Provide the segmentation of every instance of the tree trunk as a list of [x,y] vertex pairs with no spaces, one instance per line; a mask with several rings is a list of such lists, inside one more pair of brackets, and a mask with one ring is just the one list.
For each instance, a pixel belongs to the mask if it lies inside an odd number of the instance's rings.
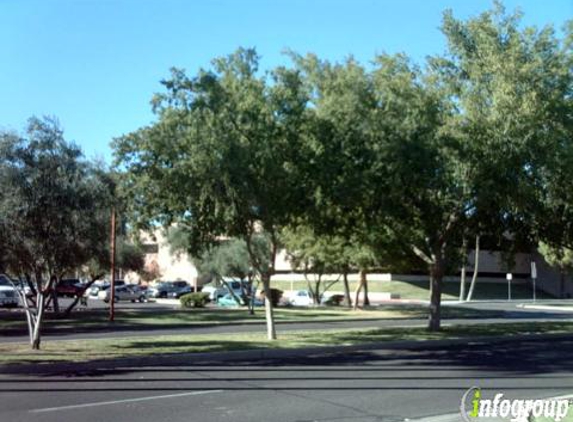
[[352,301],[350,295],[350,291],[348,277],[348,273],[346,270],[343,275],[344,295],[344,306],[345,306],[349,308],[352,306]]
[[57,315],[60,313],[59,300],[56,290],[54,288],[51,293],[51,300],[54,314]]
[[35,318],[32,318],[33,324],[32,323],[31,344],[31,348],[34,350],[39,350],[41,342],[41,332],[40,330],[43,318],[45,308],[45,303],[46,299],[44,293],[39,293],[37,301],[37,312]]
[[357,310],[359,305],[360,293],[365,288],[365,292],[363,298],[363,306],[366,306],[369,302],[367,303],[368,298],[367,293],[367,288],[366,284],[367,280],[366,277],[366,273],[363,269],[359,269],[359,281],[355,293],[354,310]]
[[479,269],[479,264],[480,242],[480,237],[478,234],[476,237],[475,255],[474,264],[474,269],[467,298],[466,301],[471,301],[473,296],[474,291],[476,282],[477,282],[477,277]]
[[356,310],[357,310],[359,305],[360,293],[362,289],[362,282],[360,279],[355,290],[355,295],[353,309]]
[[267,336],[268,340],[277,340],[276,332],[274,320],[274,313],[273,309],[271,289],[270,284],[270,275],[266,274],[261,275],[265,297],[265,312],[267,328]]
[[441,297],[444,268],[443,258],[440,252],[435,258],[434,262],[430,267],[430,309],[428,330],[432,332],[436,332],[440,330],[441,318]]
[[256,290],[254,287],[253,278],[251,274],[249,274],[248,277],[247,281],[248,291],[248,305],[249,315],[255,315],[255,306]]
[[368,285],[367,274],[365,270],[361,270],[361,275],[363,286],[364,291],[363,295],[364,301],[363,305],[365,306],[369,306],[370,302],[368,292]]
[[464,235],[462,243],[462,258],[463,260],[461,269],[460,284],[459,300],[460,302],[465,300],[466,292],[465,293],[466,283],[467,260],[467,239]]
[[67,318],[71,313],[72,311],[77,305],[85,294],[91,287],[94,283],[103,277],[103,274],[97,276],[92,278],[84,287],[80,294],[76,295],[73,302],[68,306],[64,312],[64,314]]

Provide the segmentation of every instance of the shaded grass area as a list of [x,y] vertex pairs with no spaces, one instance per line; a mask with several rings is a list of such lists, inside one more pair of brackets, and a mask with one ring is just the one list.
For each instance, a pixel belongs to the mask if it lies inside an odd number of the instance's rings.
[[[206,309],[154,310],[117,310],[115,323],[108,322],[108,311],[104,309],[84,310],[73,313],[69,318],[58,318],[48,313],[44,328],[50,332],[70,330],[81,331],[126,328],[172,328],[188,326],[261,323],[265,320],[263,309],[257,309],[255,315],[249,315],[246,309],[220,308],[204,308]],[[375,319],[423,318],[429,313],[426,305],[385,305],[356,310],[338,307],[296,308],[275,308],[275,317],[277,322],[324,322]],[[503,316],[503,312],[497,311],[487,311],[464,308],[443,307],[443,318],[469,318],[480,317],[487,318]],[[4,334],[17,333],[27,329],[23,313],[10,312],[1,317],[0,324]]]
[[[404,299],[410,299],[429,300],[429,280],[407,281],[391,280],[393,281],[369,281],[368,285],[370,292],[383,292],[397,294]],[[507,299],[508,291],[506,283],[496,283],[482,282],[478,281],[475,288],[473,300],[494,300]],[[532,287],[528,284],[514,283],[511,289],[512,299],[531,299],[533,295]],[[459,295],[460,284],[459,281],[448,281],[443,283],[443,294],[442,299],[449,300],[457,299]],[[307,289],[307,284],[303,281],[292,282],[284,280],[273,280],[272,285],[282,290],[290,290],[292,285],[293,290],[303,290]],[[343,285],[340,280],[330,288],[331,291],[343,291]],[[538,290],[537,295],[537,299],[545,299],[554,297]],[[357,282],[350,282],[351,292],[356,289]],[[469,286],[469,279],[467,284],[466,293]]]
[[419,341],[446,339],[473,338],[487,336],[509,336],[521,334],[562,333],[573,333],[573,323],[563,322],[525,323],[474,325],[460,325],[445,327],[439,333],[430,333],[424,328],[382,328],[284,332],[280,333],[277,341],[267,341],[264,333],[217,334],[197,335],[175,335],[138,338],[113,339],[45,341],[40,351],[31,351],[27,343],[14,343],[0,344],[0,363],[7,364],[73,362],[82,362],[106,360],[121,358],[166,355],[189,353],[271,349],[285,349],[326,346],[346,346],[404,340]]

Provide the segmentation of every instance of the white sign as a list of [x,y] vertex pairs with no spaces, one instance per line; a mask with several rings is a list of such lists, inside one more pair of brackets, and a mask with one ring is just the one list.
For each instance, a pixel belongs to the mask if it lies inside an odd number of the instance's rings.
[[536,280],[537,276],[536,264],[533,260],[531,263],[531,278]]
[[512,273],[507,273],[506,275],[506,279],[509,281],[513,280],[512,279]]

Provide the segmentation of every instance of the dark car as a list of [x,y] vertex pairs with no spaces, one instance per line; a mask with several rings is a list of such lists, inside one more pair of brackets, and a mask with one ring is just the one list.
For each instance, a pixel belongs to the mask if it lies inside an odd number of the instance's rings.
[[[171,297],[178,298],[186,294],[192,293],[196,292],[193,286],[186,285],[186,286],[180,288],[170,294]],[[198,286],[197,291],[201,293],[202,288],[201,286]]]
[[147,296],[151,298],[164,298],[173,297],[172,294],[190,285],[185,281],[177,280],[179,281],[167,281],[161,282],[157,284],[153,287],[148,290]]
[[81,282],[77,279],[61,279],[57,284],[55,289],[57,296],[63,296],[74,297],[83,294],[84,290],[84,287]]

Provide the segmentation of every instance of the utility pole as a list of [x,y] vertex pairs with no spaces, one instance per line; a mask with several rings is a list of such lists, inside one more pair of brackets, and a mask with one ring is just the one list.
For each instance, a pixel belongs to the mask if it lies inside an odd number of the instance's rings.
[[110,310],[109,319],[112,323],[114,321],[115,313],[115,269],[116,247],[116,214],[115,207],[112,207],[111,216],[111,241],[110,250],[111,274],[110,297]]
[[531,275],[533,287],[533,301],[536,302],[536,286],[537,272],[536,265],[535,261],[532,261],[531,264]]

